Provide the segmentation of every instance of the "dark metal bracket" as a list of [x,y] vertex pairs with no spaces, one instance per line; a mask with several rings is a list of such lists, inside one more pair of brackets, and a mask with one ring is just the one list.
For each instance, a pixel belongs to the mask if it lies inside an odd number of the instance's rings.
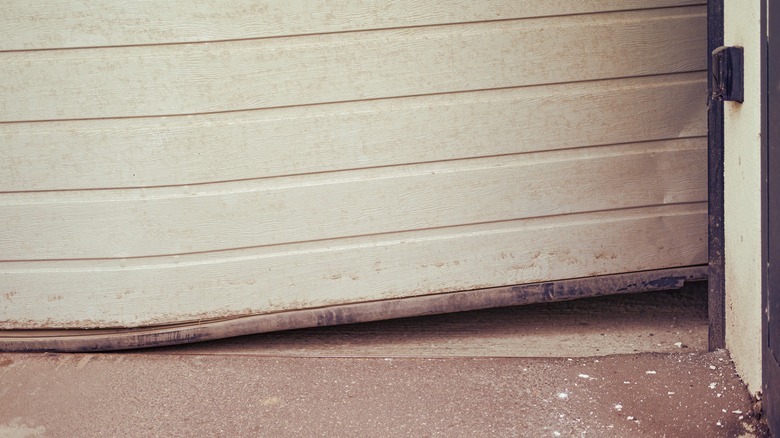
[[743,102],[744,96],[744,51],[742,47],[729,47],[721,46],[714,50],[711,55],[711,69],[713,82],[712,91],[712,101],[728,101]]

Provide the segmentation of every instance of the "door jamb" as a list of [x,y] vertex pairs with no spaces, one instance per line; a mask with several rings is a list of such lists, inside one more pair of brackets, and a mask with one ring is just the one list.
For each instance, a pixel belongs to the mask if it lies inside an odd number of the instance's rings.
[[780,401],[776,399],[778,393],[776,388],[770,393],[769,386],[775,382],[780,381],[780,371],[774,354],[769,348],[770,335],[768,315],[769,281],[769,220],[769,182],[768,168],[769,148],[768,81],[769,64],[768,59],[768,0],[761,0],[760,24],[761,28],[760,83],[760,113],[761,145],[760,149],[761,159],[761,302],[761,348],[762,382],[761,386],[765,400],[763,404],[765,419],[771,431],[777,434],[776,428],[780,428]]
[[708,345],[710,351],[725,348],[725,248],[724,219],[724,138],[723,128],[724,124],[723,111],[724,105],[722,101],[713,101],[712,97],[713,81],[710,58],[712,51],[724,44],[723,26],[724,22],[723,7],[723,0],[707,0],[707,31],[708,51],[707,55],[708,77],[708,94],[707,98],[708,118],[708,310],[709,316]]

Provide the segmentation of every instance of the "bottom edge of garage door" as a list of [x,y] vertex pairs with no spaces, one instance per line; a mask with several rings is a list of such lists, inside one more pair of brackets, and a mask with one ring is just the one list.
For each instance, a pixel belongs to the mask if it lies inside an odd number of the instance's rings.
[[678,289],[686,282],[707,280],[707,266],[703,265],[537,283],[351,304],[181,324],[127,329],[15,330],[0,330],[0,351],[28,351],[87,352],[156,347],[198,342],[245,335],[285,330],[375,321],[387,319],[419,316],[574,299],[607,295]]

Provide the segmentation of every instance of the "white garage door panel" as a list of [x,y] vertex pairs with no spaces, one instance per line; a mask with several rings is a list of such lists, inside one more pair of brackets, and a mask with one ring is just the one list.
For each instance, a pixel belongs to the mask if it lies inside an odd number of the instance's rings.
[[707,203],[699,203],[538,219],[343,240],[327,245],[309,243],[281,248],[266,248],[155,259],[6,263],[0,268],[3,296],[0,300],[0,314],[13,316],[0,319],[0,328],[139,326],[289,310],[477,288],[499,284],[518,284],[536,282],[559,277],[568,278],[706,263]]
[[706,9],[701,0],[477,1],[339,0],[314,4],[276,0],[197,0],[193,2],[50,1],[45,3],[0,0],[0,166],[0,328],[131,327],[256,314],[518,284],[706,264],[707,221],[705,71]]
[[701,95],[707,80],[701,72],[672,75],[475,92],[195,116],[136,119],[0,124],[0,191],[49,190],[134,187],[193,184],[476,157],[706,135],[706,118],[701,108]]
[[317,1],[263,0],[195,0],[191,1],[97,0],[78,2],[71,0],[49,0],[45,2],[32,2],[28,0],[5,0],[0,3],[0,50],[8,50],[153,44],[224,40],[414,26],[534,17],[569,14],[703,4],[703,0],[597,0],[581,1],[559,0],[392,0],[339,0]]
[[4,260],[133,257],[210,251],[487,222],[643,206],[706,201],[706,138],[666,141],[418,165],[199,186],[130,190],[8,194],[0,198],[0,208],[4,213],[6,225],[0,232],[0,253]]
[[250,109],[414,95],[690,71],[702,69],[701,53],[706,49],[706,8],[692,7],[442,26],[215,43],[0,53],[0,77],[13,79],[0,82],[0,121],[23,121],[186,114]]

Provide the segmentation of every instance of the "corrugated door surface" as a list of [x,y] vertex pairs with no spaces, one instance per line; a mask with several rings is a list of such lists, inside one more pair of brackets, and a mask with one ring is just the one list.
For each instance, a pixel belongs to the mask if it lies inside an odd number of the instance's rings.
[[468,0],[347,0],[303,2],[256,0],[37,2],[5,0],[0,7],[0,328],[131,327],[257,314],[526,283],[701,264],[707,263],[706,98],[706,13],[703,0],[474,1]]

